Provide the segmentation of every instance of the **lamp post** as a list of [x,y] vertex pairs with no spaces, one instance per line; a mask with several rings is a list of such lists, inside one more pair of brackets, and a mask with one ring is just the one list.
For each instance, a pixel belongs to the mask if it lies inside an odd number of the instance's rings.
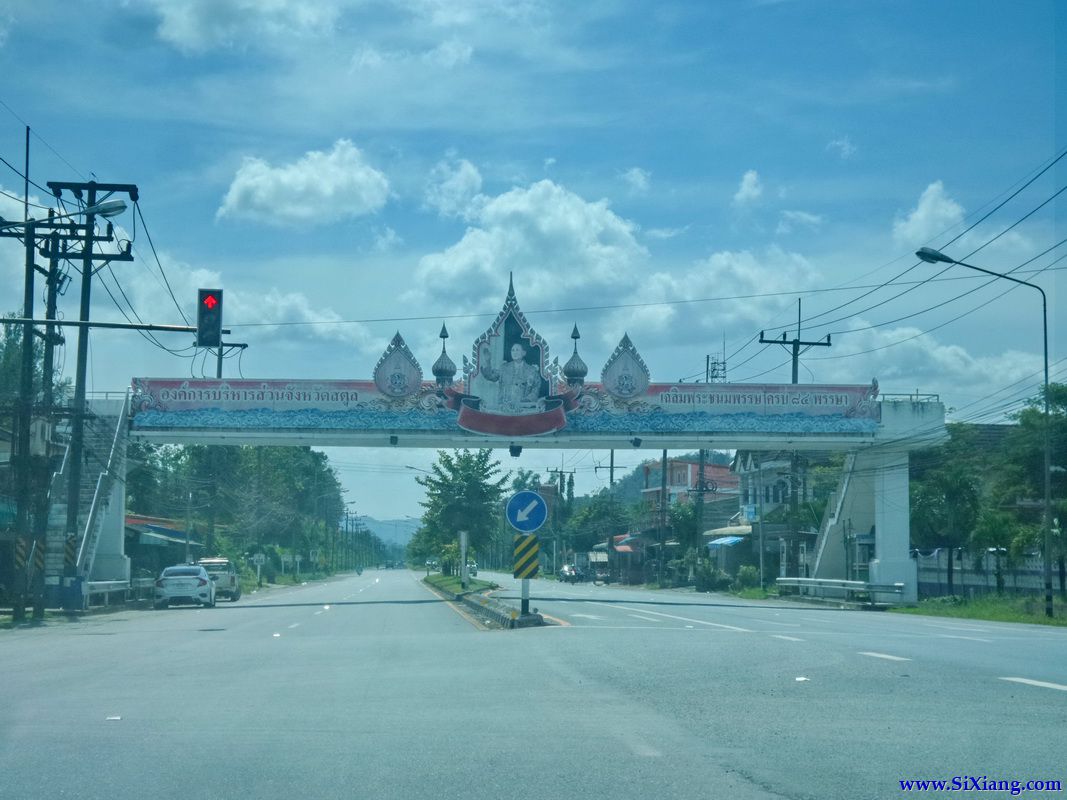
[[1041,294],[1042,304],[1044,372],[1044,498],[1043,508],[1045,615],[1053,618],[1052,581],[1051,575],[1052,549],[1051,527],[1052,523],[1051,504],[1051,460],[1050,437],[1051,418],[1050,413],[1047,302],[1045,291],[1038,285],[956,260],[934,249],[923,247],[916,252],[917,257],[928,263],[946,263],[965,267],[998,278],[1035,289]]

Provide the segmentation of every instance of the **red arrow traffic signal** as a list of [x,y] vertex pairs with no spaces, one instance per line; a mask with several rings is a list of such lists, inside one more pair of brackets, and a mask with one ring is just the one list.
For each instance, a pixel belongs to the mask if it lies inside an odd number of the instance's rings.
[[214,308],[219,302],[213,294],[209,294],[203,299],[203,303],[209,310]]

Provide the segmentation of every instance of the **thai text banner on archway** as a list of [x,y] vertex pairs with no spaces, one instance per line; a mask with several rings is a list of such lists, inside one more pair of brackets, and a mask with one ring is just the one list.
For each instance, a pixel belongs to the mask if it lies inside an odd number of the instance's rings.
[[464,432],[491,437],[550,437],[554,434],[683,434],[687,433],[874,434],[881,419],[877,385],[692,384],[652,383],[646,364],[625,334],[602,369],[600,383],[586,383],[587,368],[578,353],[578,329],[571,334],[575,349],[565,365],[549,358],[548,344],[533,330],[519,308],[512,288],[504,306],[493,325],[474,342],[470,358],[462,357],[462,374],[446,352],[447,330],[441,328],[442,351],[432,368],[434,380],[424,381],[422,369],[398,332],[386,349],[369,380],[133,379],[132,424],[133,431],[299,431],[401,434],[407,432],[455,433],[460,441]]

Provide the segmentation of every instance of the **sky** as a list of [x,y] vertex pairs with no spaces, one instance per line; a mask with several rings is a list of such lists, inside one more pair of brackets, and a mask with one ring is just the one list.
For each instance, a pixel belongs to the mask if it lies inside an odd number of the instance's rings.
[[[629,335],[657,381],[703,380],[706,355],[724,357],[729,381],[789,382],[788,353],[757,339],[796,332],[798,305],[804,339],[833,341],[802,358],[802,383],[867,383],[876,376],[883,393],[938,393],[953,419],[995,423],[1035,393],[1042,377],[1041,319],[1038,293],[958,267],[936,268],[913,257],[918,246],[939,247],[960,260],[1038,283],[1048,293],[1051,378],[1067,381],[1067,338],[1062,327],[1067,261],[1063,188],[1067,182],[1067,74],[1067,9],[1053,0],[934,2],[722,0],[715,2],[417,0],[6,0],[0,13],[0,158],[0,217],[21,220],[26,126],[30,126],[30,179],[136,183],[143,221],[130,210],[113,221],[138,257],[100,273],[94,282],[93,318],[180,324],[193,314],[197,287],[224,288],[226,325],[248,350],[224,363],[227,377],[365,379],[398,330],[428,375],[446,322],[450,355],[458,362],[501,309],[511,274],[520,306],[561,362],[570,356],[573,324],[593,380],[624,333]],[[422,491],[413,479],[435,456],[420,450],[328,449],[356,510],[380,518],[418,516]],[[130,332],[100,332],[91,335],[90,391],[122,390],[132,378],[214,374],[187,334],[161,334],[156,344]],[[579,495],[606,484],[606,452],[525,451],[518,460],[499,453],[504,469],[573,468]],[[16,240],[0,240],[0,295],[5,312],[21,306],[23,254]],[[70,318],[77,314],[77,275],[59,310]],[[49,194],[31,185],[29,202],[49,206]],[[71,335],[62,364],[71,375],[75,351]]]

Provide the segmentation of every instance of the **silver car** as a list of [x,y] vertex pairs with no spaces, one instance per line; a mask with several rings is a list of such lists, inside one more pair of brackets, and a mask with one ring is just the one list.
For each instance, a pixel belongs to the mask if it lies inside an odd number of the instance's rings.
[[204,607],[215,607],[215,585],[204,566],[194,565],[179,565],[165,568],[155,583],[154,598],[155,609],[161,609],[173,604],[198,604]]

